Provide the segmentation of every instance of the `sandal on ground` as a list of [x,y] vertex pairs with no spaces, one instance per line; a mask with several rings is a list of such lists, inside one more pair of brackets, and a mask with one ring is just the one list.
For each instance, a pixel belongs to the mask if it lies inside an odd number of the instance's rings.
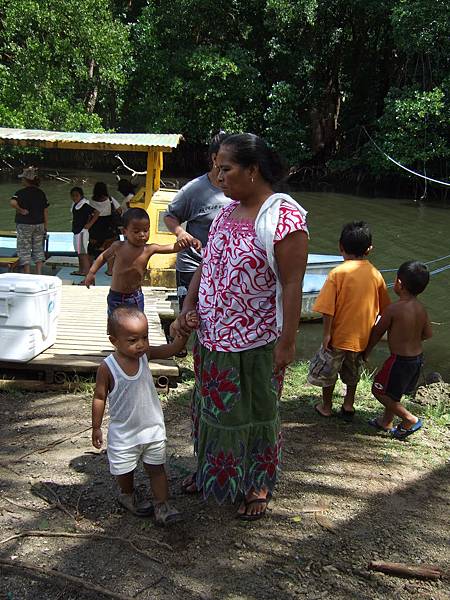
[[342,406],[339,413],[338,414],[339,417],[348,422],[352,421],[354,417],[355,414],[355,410],[348,411]]
[[155,505],[154,511],[156,523],[163,526],[167,526],[182,520],[182,516],[180,512],[169,504],[168,502],[163,502]]
[[323,414],[319,409],[319,404],[316,404],[314,407],[314,409],[319,416],[326,419],[331,417],[332,415],[333,414],[327,415]]
[[105,270],[105,275],[110,277],[112,276],[112,272],[106,271]]
[[391,430],[391,435],[396,439],[402,441],[411,435],[419,430],[423,425],[423,421],[419,418],[418,421],[409,428],[405,428],[400,424]]
[[79,271],[75,271],[71,272],[71,275],[74,276],[80,276],[85,277],[86,275],[86,273],[82,273]]
[[136,516],[143,517],[147,517],[153,515],[154,509],[152,503],[146,500],[144,501],[138,501],[135,494],[131,494],[119,493],[118,498],[119,504],[125,508],[130,512]]
[[197,489],[196,482],[197,473],[195,472],[194,472],[183,480],[181,484],[181,489],[183,493],[190,495],[194,495],[199,493],[199,490]]
[[[245,512],[240,514],[240,513],[237,514],[237,518],[244,521],[255,521],[261,519],[265,516],[267,511],[268,505],[272,496],[270,492],[268,492],[265,498],[256,498],[249,500],[244,498],[243,501],[245,508]],[[255,504],[265,504],[264,508],[261,512],[253,514],[248,514],[247,512],[248,508]]]
[[380,431],[382,431],[386,433],[390,433],[392,430],[393,429],[383,427],[378,421],[378,419],[376,417],[369,420],[368,421],[368,425]]

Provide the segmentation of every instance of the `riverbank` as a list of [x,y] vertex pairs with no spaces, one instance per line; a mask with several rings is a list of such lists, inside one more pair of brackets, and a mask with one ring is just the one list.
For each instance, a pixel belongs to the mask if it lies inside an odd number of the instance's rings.
[[[266,519],[254,524],[236,521],[234,506],[221,507],[180,493],[180,481],[194,466],[189,438],[189,401],[193,378],[191,359],[179,361],[183,368],[183,382],[162,398],[168,430],[170,481],[173,498],[185,515],[185,522],[167,530],[156,528],[151,520],[139,520],[116,507],[114,486],[108,472],[106,457],[92,449],[89,432],[91,384],[79,383],[65,394],[56,390],[42,393],[0,389],[0,401],[2,448],[0,502],[0,560],[10,560],[16,565],[27,563],[79,577],[87,584],[94,583],[127,597],[148,600],[259,600],[272,598],[343,599],[416,598],[442,600],[448,597],[444,581],[423,582],[368,572],[369,559],[444,566],[450,557],[446,538],[449,498],[448,432],[450,405],[449,386],[444,386],[433,404],[414,404],[414,411],[426,418],[424,429],[402,444],[369,428],[365,422],[380,409],[370,394],[370,379],[365,375],[357,393],[357,413],[352,424],[336,418],[320,420],[313,408],[321,391],[305,384],[306,366],[300,362],[289,370],[283,396],[282,411],[285,445],[282,476]],[[54,573],[41,577],[31,577],[20,568],[2,568],[0,595],[13,600],[74,599],[101,597],[66,583]],[[138,478],[139,490],[147,489],[141,472]],[[27,537],[30,529],[42,537]],[[53,537],[54,532],[62,532],[69,537]],[[22,535],[2,544],[5,538]],[[339,408],[339,389],[335,401]]]

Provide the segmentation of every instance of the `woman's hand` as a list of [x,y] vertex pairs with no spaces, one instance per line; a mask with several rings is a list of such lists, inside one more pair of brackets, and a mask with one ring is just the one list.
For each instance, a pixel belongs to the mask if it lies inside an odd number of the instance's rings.
[[280,338],[276,344],[274,348],[273,355],[273,366],[274,374],[277,375],[283,371],[286,367],[294,361],[296,348],[295,344],[295,340],[291,342],[287,342]]
[[170,329],[171,335],[176,336],[174,335],[189,336],[194,328],[190,325],[191,316],[193,313],[197,314],[195,308],[187,306],[185,301],[183,305],[183,309],[174,322],[171,324]]

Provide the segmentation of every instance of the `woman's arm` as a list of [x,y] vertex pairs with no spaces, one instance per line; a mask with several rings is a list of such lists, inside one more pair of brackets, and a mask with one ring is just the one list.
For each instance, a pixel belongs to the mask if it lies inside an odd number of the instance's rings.
[[12,198],[10,201],[10,206],[14,209],[20,214],[22,215],[26,215],[30,213],[29,212],[27,209],[20,207],[19,203],[17,198]]
[[295,342],[301,314],[302,294],[302,282],[306,268],[308,252],[308,238],[306,233],[302,231],[296,231],[289,234],[275,245],[275,256],[277,263],[280,281],[283,293],[283,324],[281,334],[274,349],[274,372],[277,373],[293,361],[295,356]]
[[202,265],[200,264],[193,276],[189,286],[188,291],[183,303],[183,307],[181,312],[177,318],[171,326],[174,332],[186,337],[191,333],[192,329],[186,322],[186,315],[191,311],[195,311],[198,299],[199,290],[201,278]]
[[89,230],[97,220],[98,219],[100,214],[98,210],[94,210],[94,211],[86,223],[84,227],[84,229]]

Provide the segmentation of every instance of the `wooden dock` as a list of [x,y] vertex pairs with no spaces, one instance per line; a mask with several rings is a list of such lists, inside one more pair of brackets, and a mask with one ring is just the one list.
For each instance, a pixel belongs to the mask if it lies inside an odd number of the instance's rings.
[[[19,363],[0,361],[0,371],[3,375],[19,377],[24,375],[36,379],[43,379],[47,382],[59,383],[77,376],[92,376],[105,356],[114,351],[106,332],[107,325],[106,300],[109,288],[104,286],[92,287],[88,289],[83,286],[62,285],[62,299],[55,344],[27,363]],[[143,288],[145,297],[145,311],[149,324],[149,345],[158,345],[166,343],[159,316],[159,312],[166,314],[170,313],[170,303],[165,301],[165,291],[153,288]],[[178,377],[180,371],[173,360],[159,360],[149,362],[156,385],[160,387],[167,387],[169,381]]]

